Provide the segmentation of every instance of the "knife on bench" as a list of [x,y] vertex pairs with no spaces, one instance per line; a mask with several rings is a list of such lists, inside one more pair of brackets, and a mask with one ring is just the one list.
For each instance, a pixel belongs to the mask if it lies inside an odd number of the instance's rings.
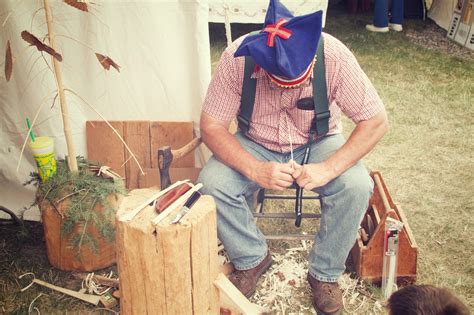
[[189,212],[190,209],[199,198],[200,198],[201,194],[199,191],[195,191],[189,198],[185,203],[181,209],[179,211],[175,217],[171,222],[170,224],[175,224],[179,222],[185,214]]

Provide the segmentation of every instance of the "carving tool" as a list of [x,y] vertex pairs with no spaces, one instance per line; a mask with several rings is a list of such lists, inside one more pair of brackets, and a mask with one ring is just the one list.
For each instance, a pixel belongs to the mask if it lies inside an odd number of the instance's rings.
[[167,208],[152,220],[152,225],[157,225],[162,219],[166,217],[172,212],[179,206],[186,202],[186,201],[192,194],[194,192],[198,190],[204,186],[200,183],[199,183],[195,185],[183,195],[180,197]]
[[177,186],[178,186],[184,182],[186,182],[190,180],[185,180],[183,181],[177,181],[177,182],[149,198],[141,204],[135,208],[126,213],[119,217],[119,221],[125,222],[130,221],[141,211],[147,206],[158,198]]
[[185,203],[176,216],[171,222],[170,224],[175,224],[179,222],[186,213],[188,213],[190,209],[199,198],[200,198],[201,194],[199,191],[195,191],[189,198]]
[[161,213],[162,212],[175,201],[181,196],[185,194],[187,191],[191,189],[191,185],[188,183],[184,183],[180,185],[171,190],[167,193],[156,200],[155,205],[155,209],[157,213]]

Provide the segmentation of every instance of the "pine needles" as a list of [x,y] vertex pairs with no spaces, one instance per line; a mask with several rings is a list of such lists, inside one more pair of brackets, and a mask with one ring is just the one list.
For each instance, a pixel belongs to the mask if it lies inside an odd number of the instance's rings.
[[92,234],[88,232],[88,227],[94,226],[102,237],[108,241],[113,242],[115,238],[115,231],[113,223],[115,209],[110,205],[109,199],[118,194],[126,195],[126,191],[121,180],[115,180],[98,176],[89,168],[95,166],[81,157],[77,158],[79,172],[69,172],[66,160],[57,160],[57,173],[43,183],[39,179],[36,174],[32,174],[33,179],[38,185],[38,189],[37,202],[41,204],[42,201],[48,200],[59,213],[62,218],[61,234],[63,238],[71,235],[73,248],[75,249],[79,255],[82,246],[86,245],[90,247],[94,252],[98,251],[97,241]]

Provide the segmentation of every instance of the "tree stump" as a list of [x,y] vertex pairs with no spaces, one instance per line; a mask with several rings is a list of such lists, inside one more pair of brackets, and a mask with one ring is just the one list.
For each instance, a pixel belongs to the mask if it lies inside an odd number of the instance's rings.
[[117,259],[119,274],[121,297],[121,314],[217,314],[219,310],[219,298],[217,288],[213,285],[218,273],[216,219],[215,204],[211,196],[202,196],[178,224],[169,224],[181,207],[177,208],[155,226],[151,222],[157,215],[153,206],[146,206],[131,221],[120,221],[121,216],[129,212],[157,193],[157,189],[135,189],[123,201],[117,213],[116,229]]

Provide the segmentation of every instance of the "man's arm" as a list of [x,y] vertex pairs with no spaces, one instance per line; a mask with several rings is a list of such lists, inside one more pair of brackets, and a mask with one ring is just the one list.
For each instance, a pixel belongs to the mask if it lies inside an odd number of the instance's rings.
[[306,190],[311,190],[317,187],[323,186],[333,179],[340,175],[349,168],[355,164],[374,148],[374,147],[388,130],[388,122],[385,110],[383,110],[370,119],[360,121],[352,132],[349,138],[344,145],[325,161],[319,163],[309,164],[301,166],[296,164],[294,165],[296,169],[293,176],[298,184]]
[[284,164],[273,162],[260,161],[255,158],[243,148],[235,137],[228,130],[231,121],[221,121],[203,112],[201,115],[200,124],[201,135],[204,142],[217,158],[224,163],[258,184],[264,188],[280,190],[290,186],[294,181],[291,175],[293,170],[289,164]]

